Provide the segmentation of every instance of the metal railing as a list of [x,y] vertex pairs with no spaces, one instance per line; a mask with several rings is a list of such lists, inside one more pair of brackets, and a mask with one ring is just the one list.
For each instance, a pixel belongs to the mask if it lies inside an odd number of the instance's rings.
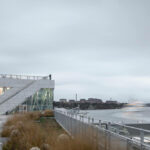
[[0,74],[0,78],[7,78],[18,79],[22,79],[35,80],[45,79],[49,79],[49,77],[47,76],[35,76],[23,75],[19,75],[5,74]]
[[115,132],[117,132],[119,134],[123,134],[128,137],[131,138],[133,138],[140,141],[140,142],[149,144],[150,146],[150,130],[147,130],[140,128],[130,126],[116,123],[114,123],[111,125],[111,129],[113,132],[115,128]]
[[[101,121],[99,121],[98,125],[97,123],[95,124],[94,118],[84,118],[84,116],[79,115],[63,111],[61,111],[55,110],[55,117],[57,122],[72,136],[82,135],[84,137],[88,137],[96,143],[100,150],[104,149],[105,150],[150,150],[150,145],[147,144],[149,143],[145,143],[143,138],[141,139],[143,140],[138,140],[124,135],[120,135],[117,131],[117,128],[114,127],[110,124],[112,123],[104,123]],[[140,137],[144,137],[143,132],[140,133],[142,133]],[[115,131],[112,130],[113,128],[116,129]],[[130,127],[133,128],[135,127]]]
[[[136,139],[134,140],[140,141],[149,145],[150,145],[150,130],[148,130],[141,128],[136,127],[129,125],[121,124],[112,122],[97,120],[95,120],[94,125],[98,125],[99,123],[97,122],[101,122],[101,126],[106,129],[109,125],[109,130],[118,134],[125,136],[129,138]],[[90,119],[89,116],[88,119]],[[137,124],[138,126],[138,123]]]

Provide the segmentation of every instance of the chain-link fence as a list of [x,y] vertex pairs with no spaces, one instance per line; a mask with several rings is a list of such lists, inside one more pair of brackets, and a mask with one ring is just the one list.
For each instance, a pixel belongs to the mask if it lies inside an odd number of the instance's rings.
[[67,112],[57,111],[55,109],[55,117],[57,122],[73,137],[80,135],[80,136],[88,138],[97,145],[98,149],[101,150],[144,150],[150,150],[150,146],[147,144],[139,140],[136,140],[132,138],[125,136],[119,134],[115,132],[113,132],[108,122],[104,127],[100,121],[99,124],[95,124],[94,121],[94,119],[89,119],[85,120],[85,118],[76,114],[74,114]]

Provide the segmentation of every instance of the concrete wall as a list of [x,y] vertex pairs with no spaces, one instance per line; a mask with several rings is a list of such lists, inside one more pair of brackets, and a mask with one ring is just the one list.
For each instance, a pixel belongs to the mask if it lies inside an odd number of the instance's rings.
[[54,88],[54,84],[55,84],[54,80],[34,80],[20,79],[3,78],[0,78],[0,87],[21,87],[26,85],[34,81],[38,83],[34,86],[40,86],[42,88]]
[[18,79],[4,78],[0,78],[0,87],[21,87],[26,85],[30,83],[32,80],[24,80],[26,79],[22,80]]

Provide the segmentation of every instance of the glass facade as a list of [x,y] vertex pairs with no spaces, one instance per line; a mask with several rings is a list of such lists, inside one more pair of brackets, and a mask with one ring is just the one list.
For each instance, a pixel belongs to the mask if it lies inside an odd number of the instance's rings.
[[47,88],[43,88],[41,89],[32,96],[28,98],[27,99],[22,105],[26,105],[28,110],[26,111],[37,111],[49,109],[53,109],[53,93],[54,89]]

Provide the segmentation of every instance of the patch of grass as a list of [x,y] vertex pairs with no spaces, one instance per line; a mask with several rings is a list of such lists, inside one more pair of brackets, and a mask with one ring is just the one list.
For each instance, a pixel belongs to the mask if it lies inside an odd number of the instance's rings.
[[[46,118],[38,112],[33,112],[35,113],[17,114],[15,115],[10,118],[5,124],[1,135],[4,137],[9,137],[9,139],[7,143],[3,146],[3,150],[29,150],[33,147],[38,147],[42,150],[100,150],[96,144],[89,138],[91,134],[90,133],[85,137],[79,135],[73,138],[66,136],[69,138],[60,138],[60,135],[64,134],[67,135],[67,134],[59,125],[55,120],[54,118]],[[122,149],[117,149],[120,150]]]
[[45,110],[41,115],[41,117],[54,117],[54,115],[53,111],[49,110]]
[[72,139],[70,139],[67,141],[58,142],[55,146],[55,150],[98,150],[98,149],[95,144],[91,141],[90,141],[88,137],[84,137],[84,138],[80,136],[78,136]]
[[[9,137],[9,139],[7,143],[3,146],[3,150],[28,150],[32,147],[36,146],[44,150],[43,145],[43,144],[54,145],[55,145],[56,139],[59,134],[64,133],[66,133],[62,129],[53,118],[49,119],[45,118],[43,118],[43,113],[42,116],[40,112],[35,112],[33,113],[17,114],[8,119],[8,120],[4,125],[1,135],[3,137]],[[39,123],[35,122],[39,119]],[[52,116],[52,113],[49,115]],[[48,116],[47,113],[46,116]]]

